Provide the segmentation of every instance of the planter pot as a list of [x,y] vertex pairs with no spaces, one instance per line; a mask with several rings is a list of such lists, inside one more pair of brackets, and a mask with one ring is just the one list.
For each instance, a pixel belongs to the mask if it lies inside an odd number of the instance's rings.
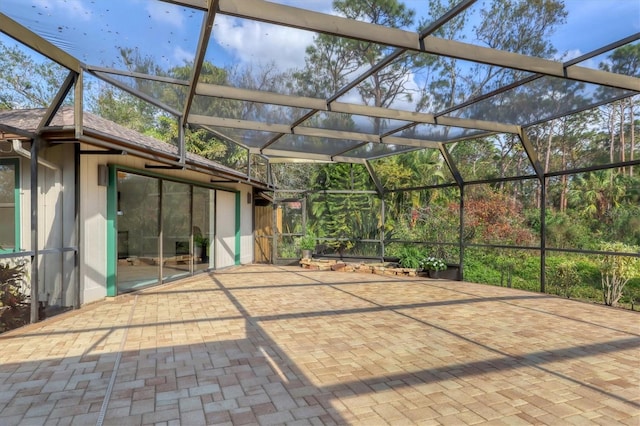
[[313,254],[313,250],[309,249],[303,249],[302,252],[302,258],[311,259]]
[[438,270],[428,270],[429,278],[435,279],[439,279],[440,277],[440,271]]

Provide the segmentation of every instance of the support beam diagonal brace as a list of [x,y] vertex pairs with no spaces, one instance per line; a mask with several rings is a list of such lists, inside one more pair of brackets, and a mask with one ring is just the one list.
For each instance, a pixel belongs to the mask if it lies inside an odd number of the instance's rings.
[[2,13],[0,13],[0,31],[47,57],[53,61],[65,67],[74,72],[79,73],[81,69],[81,62],[66,52],[26,28]]

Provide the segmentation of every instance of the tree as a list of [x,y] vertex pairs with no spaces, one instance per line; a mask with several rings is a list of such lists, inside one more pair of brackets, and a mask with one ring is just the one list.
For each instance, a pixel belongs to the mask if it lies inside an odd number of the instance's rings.
[[[381,206],[373,200],[372,195],[356,191],[371,188],[370,177],[365,167],[349,164],[329,164],[320,167],[312,178],[312,188],[318,192],[309,196],[311,228],[318,237],[325,237],[331,239],[326,243],[342,255],[344,251],[352,249],[360,239],[375,239],[381,226],[377,212]],[[333,193],[332,189],[344,190],[353,189],[354,193]]]
[[[107,119],[172,145],[178,145],[179,119],[166,111],[161,110],[142,99],[124,92],[116,87],[106,84],[94,93],[88,105],[89,110]],[[248,153],[245,148],[222,138],[203,128],[190,128],[185,133],[185,146],[188,151],[238,170],[246,169],[248,164]],[[140,55],[137,49],[121,48],[120,52],[123,63],[129,71],[174,78],[187,81],[190,77],[193,64],[188,63],[166,70],[161,69],[151,58]],[[151,80],[135,79],[128,83],[136,90],[151,96],[161,102],[179,110],[183,108],[185,100],[184,87]],[[214,113],[232,118],[241,118],[242,103],[238,101],[204,97],[196,97],[192,105],[192,113],[207,115]],[[227,84],[230,78],[228,71],[205,61],[202,67],[199,79],[201,83],[218,84]]]
[[[558,25],[565,21],[567,14],[561,1],[551,0],[518,1],[513,0],[498,0],[482,6],[480,11],[481,19],[479,25],[473,27],[473,35],[479,43],[491,48],[545,58],[550,57],[556,52],[550,41],[550,36]],[[423,95],[429,97],[430,101],[421,100],[417,103],[436,111],[452,107],[461,102],[505,85],[526,75],[523,71],[480,64],[470,64],[451,58],[439,56],[435,60],[429,81],[425,83]],[[434,35],[443,38],[463,41],[468,36],[465,32],[469,11],[465,11],[435,31]],[[429,5],[430,22],[437,19],[458,2],[454,1],[430,0]],[[485,113],[492,107],[483,102],[479,114]],[[513,107],[502,110],[517,110]],[[518,101],[516,96],[510,103]]]
[[[635,106],[637,99],[631,96],[630,98],[622,99],[612,104],[610,108],[617,109],[617,114],[610,112],[609,128],[611,141],[611,161],[613,162],[614,143],[616,130],[618,134],[620,161],[626,161],[626,136],[628,131],[630,143],[629,160],[634,160],[635,156],[636,143],[635,138]],[[614,50],[600,66],[603,70],[631,76],[640,76],[640,43],[626,45]],[[607,95],[607,89],[600,89],[600,93],[603,97]],[[629,167],[629,175],[633,176],[633,167]],[[619,118],[619,122],[618,126],[615,125],[615,118]],[[628,109],[628,125],[625,126]]]
[[17,45],[9,46],[0,41],[0,92],[0,110],[9,109],[38,108],[47,108],[64,81],[69,71],[63,67],[47,59],[31,54]]
[[583,214],[586,218],[591,218],[599,223],[611,225],[611,212],[613,208],[618,206],[625,196],[625,186],[622,181],[623,177],[614,171],[608,170],[603,170],[590,173],[576,178],[573,187],[569,192],[569,196],[571,201],[571,205]]
[[[373,67],[392,51],[387,47],[364,41],[338,37],[324,34],[315,37],[313,45],[306,49],[305,67],[294,74],[300,91],[302,95],[329,98],[351,79],[364,70]],[[388,107],[401,97],[410,98],[412,93],[407,85],[407,75],[411,73],[412,55],[403,55],[386,67],[374,73],[357,87],[357,92],[364,104],[380,107]],[[397,0],[381,0],[377,1],[357,0],[334,0],[333,7],[337,13],[351,19],[397,28],[404,28],[412,25],[415,13]],[[379,134],[384,121],[376,117],[373,121],[373,132]]]

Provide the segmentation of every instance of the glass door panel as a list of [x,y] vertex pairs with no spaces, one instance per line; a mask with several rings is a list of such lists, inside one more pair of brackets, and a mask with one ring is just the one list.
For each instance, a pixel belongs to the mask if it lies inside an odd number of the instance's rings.
[[215,190],[199,187],[193,187],[193,206],[194,270],[199,271],[214,268],[214,262],[215,256],[213,252],[214,242],[215,217],[213,213],[215,210]]
[[190,248],[191,226],[191,185],[169,181],[162,181],[162,227],[163,257],[162,270],[163,280],[176,279],[190,274],[191,253]]
[[117,266],[117,287],[118,293],[128,292],[146,286],[158,283],[160,258],[158,249],[159,221],[159,179],[152,178],[119,171],[118,177],[117,244],[118,259]]

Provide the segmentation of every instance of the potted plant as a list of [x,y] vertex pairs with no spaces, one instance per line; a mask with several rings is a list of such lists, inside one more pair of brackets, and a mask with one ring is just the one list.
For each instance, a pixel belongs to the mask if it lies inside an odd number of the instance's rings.
[[429,257],[422,259],[420,263],[423,269],[429,271],[429,278],[439,278],[439,271],[445,270],[447,269],[447,265],[444,260],[445,259],[435,257],[430,255]]
[[201,234],[195,234],[194,237],[194,257],[197,259],[201,259],[202,262],[207,262],[208,260],[207,249],[209,245],[209,239]]
[[302,258],[306,258],[310,259],[316,246],[316,239],[314,235],[307,232],[305,235],[299,238],[298,243],[299,246],[302,251]]

